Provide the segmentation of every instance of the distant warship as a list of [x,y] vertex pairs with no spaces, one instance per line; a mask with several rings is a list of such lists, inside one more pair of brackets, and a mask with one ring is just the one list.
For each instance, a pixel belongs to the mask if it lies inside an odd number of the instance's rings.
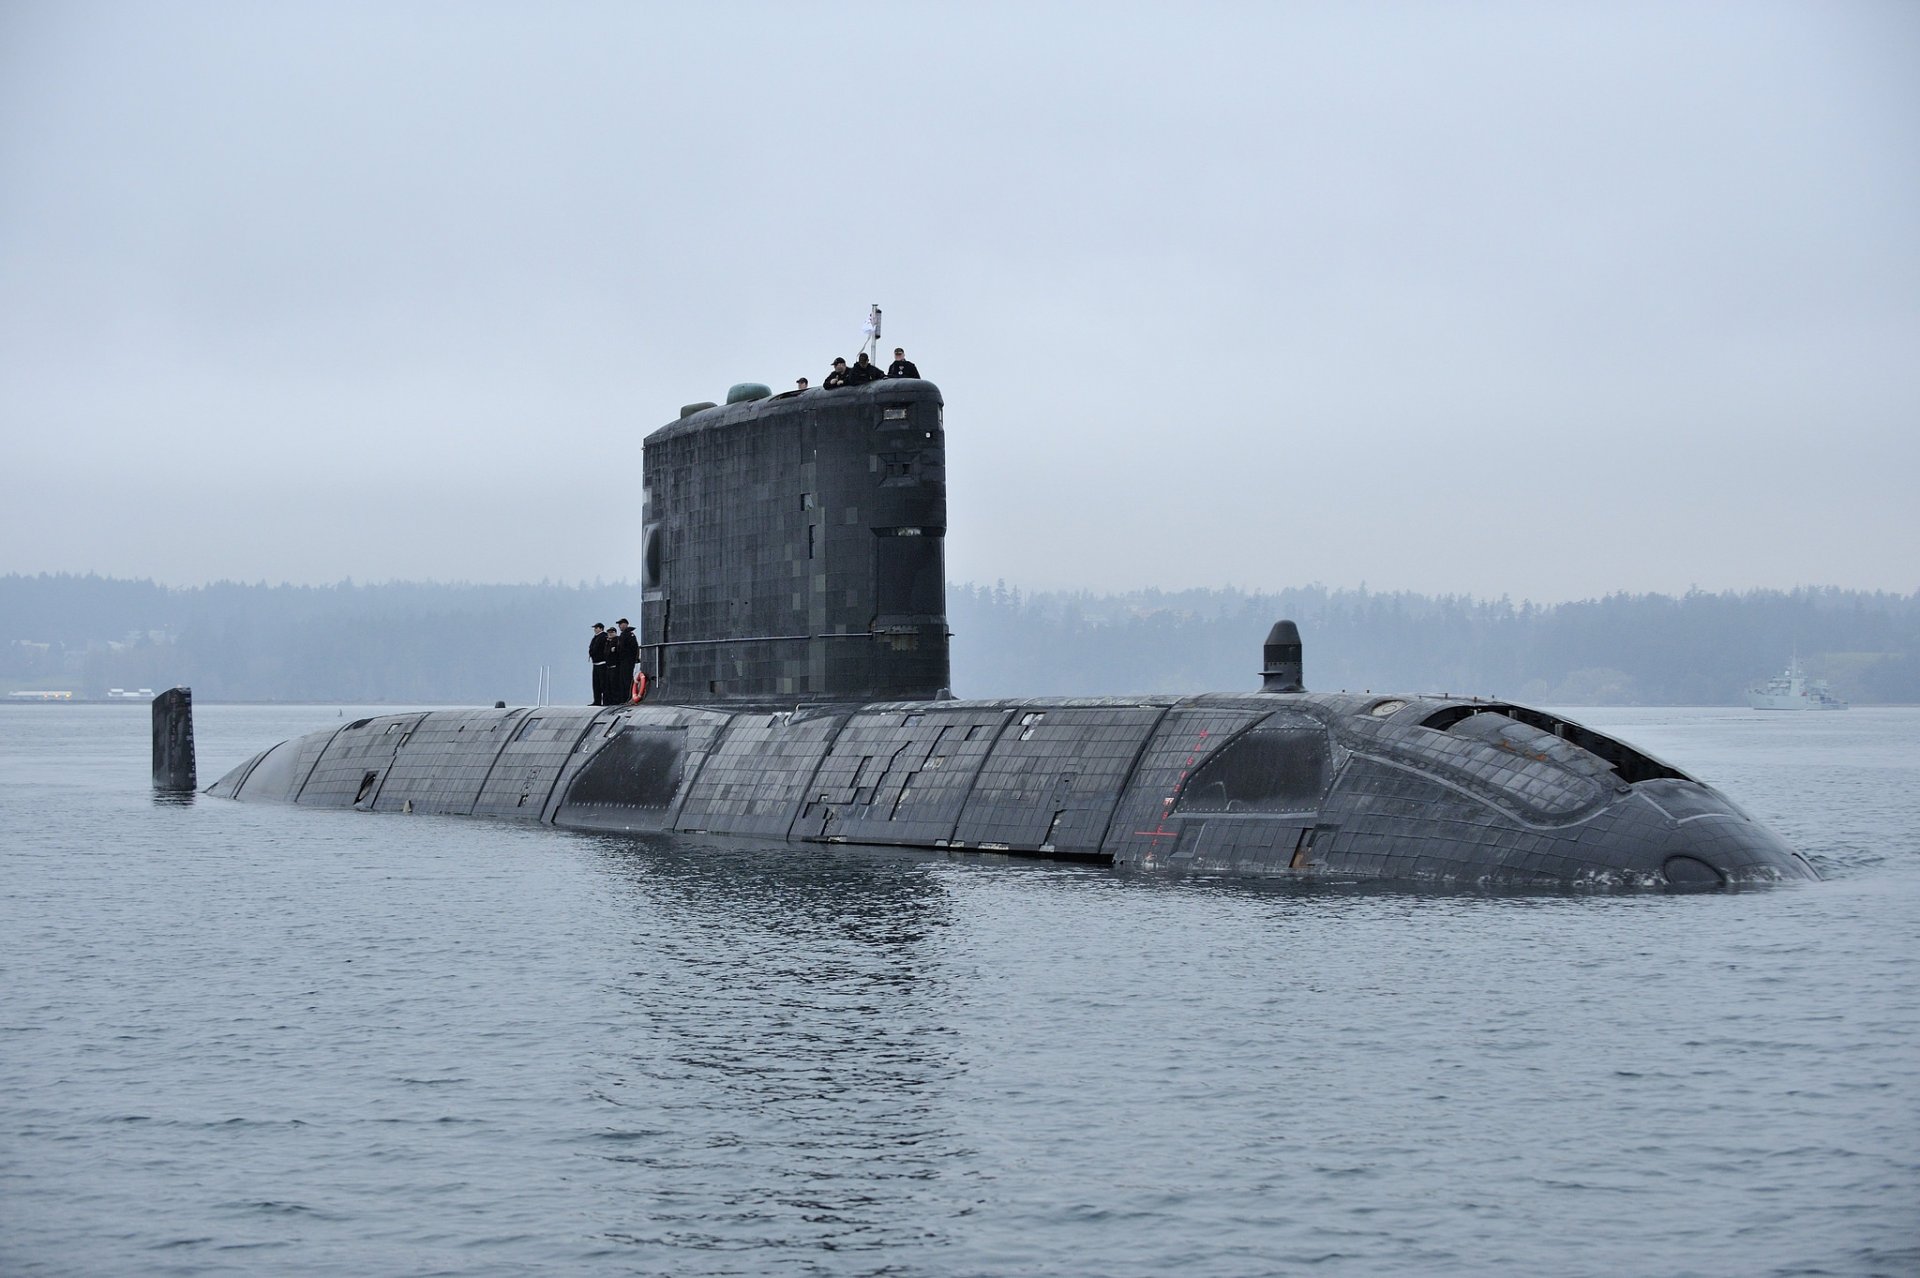
[[1783,673],[1749,687],[1747,691],[1748,704],[1752,709],[1797,711],[1806,710],[1846,710],[1848,706],[1846,702],[1833,695],[1826,681],[1806,678],[1796,652]]
[[1507,886],[1695,888],[1818,877],[1807,860],[1713,788],[1626,744],[1549,713],[1501,701],[1435,696],[1306,693],[1299,630],[1282,620],[1267,635],[1257,693],[1067,699],[955,700],[950,693],[943,544],[946,527],[943,397],[928,380],[893,380],[772,397],[759,385],[735,386],[725,405],[695,404],[644,441],[642,701],[624,706],[411,712],[367,718],[280,744],[241,764],[208,788],[213,795],[380,812],[496,816],[577,830],[732,835],[792,843],[799,854],[836,842],[1087,861],[1136,870]]

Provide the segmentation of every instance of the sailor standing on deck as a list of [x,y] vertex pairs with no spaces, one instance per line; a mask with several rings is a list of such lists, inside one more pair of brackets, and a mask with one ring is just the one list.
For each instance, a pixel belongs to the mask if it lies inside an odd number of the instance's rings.
[[916,378],[920,376],[916,366],[905,358],[904,348],[895,348],[893,352],[894,360],[889,366],[886,373],[886,378]]
[[847,372],[847,385],[860,385],[883,379],[884,375],[878,367],[870,362],[869,356],[864,350],[857,354],[855,363]]
[[832,362],[832,369],[823,381],[822,389],[836,389],[848,385],[848,370],[845,359],[837,356]]
[[621,618],[618,623],[619,631],[613,636],[611,657],[612,673],[607,704],[627,704],[633,700],[633,689],[634,672],[639,660],[639,642],[627,618]]
[[593,705],[600,706],[607,704],[607,688],[611,666],[612,639],[608,634],[603,623],[594,623],[588,650],[592,676]]

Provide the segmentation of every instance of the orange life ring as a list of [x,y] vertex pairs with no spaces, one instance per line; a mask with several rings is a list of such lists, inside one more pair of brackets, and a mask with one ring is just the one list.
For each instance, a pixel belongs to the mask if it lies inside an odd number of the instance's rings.
[[648,678],[645,672],[639,672],[635,676],[632,688],[631,703],[638,703],[644,699],[648,686]]

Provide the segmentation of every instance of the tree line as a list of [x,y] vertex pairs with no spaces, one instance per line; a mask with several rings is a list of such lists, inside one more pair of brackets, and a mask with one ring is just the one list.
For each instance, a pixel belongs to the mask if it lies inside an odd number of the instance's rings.
[[[1738,704],[1748,684],[1778,671],[1796,651],[1809,671],[1855,703],[1920,703],[1920,596],[1821,588],[1733,593],[1623,594],[1558,605],[1310,587],[1263,593],[1226,588],[1122,593],[1038,592],[960,582],[948,588],[954,691],[972,697],[1251,690],[1258,686],[1262,639],[1273,620],[1289,617],[1302,626],[1308,688],[1490,694],[1541,704]],[[399,583],[304,586],[231,583],[184,588],[88,575],[0,576],[0,690],[62,688],[97,698],[109,689],[190,685],[202,700],[468,704],[531,701],[546,666],[556,702],[589,702],[585,648],[592,622],[639,616],[639,588],[634,583],[525,584]]]
[[[1750,683],[1779,671],[1797,651],[1810,675],[1829,679],[1837,695],[1863,703],[1920,703],[1920,597],[1824,588],[1734,593],[1621,594],[1560,605],[1309,587],[1267,593],[1220,589],[1133,592],[1128,594],[1038,593],[961,584],[948,592],[957,684],[978,673],[983,681],[1068,695],[1121,691],[1201,691],[1257,688],[1262,642],[1272,621],[1288,617],[1301,625],[1307,688],[1322,690],[1386,690],[1488,695],[1544,704],[1739,704]],[[978,646],[964,642],[969,629],[983,636]]]

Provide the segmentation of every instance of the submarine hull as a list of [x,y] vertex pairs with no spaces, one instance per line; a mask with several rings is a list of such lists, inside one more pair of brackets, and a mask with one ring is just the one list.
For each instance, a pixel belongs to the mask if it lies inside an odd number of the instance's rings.
[[740,386],[727,405],[694,404],[645,439],[640,666],[651,700],[630,707],[416,712],[365,719],[276,746],[214,784],[214,795],[381,812],[489,816],[582,830],[702,832],[810,845],[839,842],[1057,857],[1150,871],[1319,876],[1510,886],[1708,887],[1816,876],[1806,860],[1708,786],[1622,743],[1536,709],[1500,702],[1305,692],[1299,628],[1282,620],[1267,635],[1260,693],[1083,700],[961,701],[947,696],[950,666],[944,591],[947,426],[939,387],[913,377],[765,398],[763,386]]
[[415,712],[371,718],[283,743],[242,764],[208,789],[221,797],[379,812],[500,817],[577,830],[735,835],[805,846],[840,842],[1081,860],[1143,871],[1406,881],[1467,886],[1703,889],[1819,877],[1803,856],[1712,788],[1624,744],[1544,712],[1505,703],[1301,693],[1173,698],[903,702],[775,707],[662,705]]

